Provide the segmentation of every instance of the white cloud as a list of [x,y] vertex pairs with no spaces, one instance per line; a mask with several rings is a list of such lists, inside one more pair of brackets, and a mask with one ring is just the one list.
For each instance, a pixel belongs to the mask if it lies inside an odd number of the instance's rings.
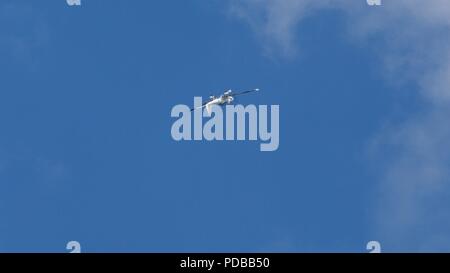
[[330,0],[316,1],[318,0],[305,0],[301,1],[295,0],[284,0],[280,1],[274,0],[251,0],[247,1],[233,1],[231,7],[231,13],[249,24],[261,41],[264,50],[270,55],[276,54],[285,57],[291,57],[295,55],[298,46],[295,42],[295,32],[299,22],[311,14],[316,10],[330,5]]
[[412,117],[407,121],[382,131],[378,135],[380,153],[392,153],[387,157],[380,157],[381,161],[389,160],[389,164],[384,170],[380,183],[381,197],[376,211],[375,226],[379,236],[390,242],[392,250],[408,250],[435,251],[450,250],[450,244],[445,245],[445,242],[450,242],[450,222],[447,215],[450,215],[449,203],[450,181],[450,128],[447,123],[450,112],[450,7],[447,1],[436,0],[432,1],[401,0],[389,2],[380,12],[367,16],[361,11],[352,18],[354,26],[360,22],[364,27],[359,30],[367,36],[378,35],[386,41],[378,53],[383,56],[385,72],[392,81],[399,77],[415,83],[426,108],[424,112]]
[[405,0],[383,1],[382,7],[369,7],[362,0],[344,1],[283,0],[261,1],[253,1],[233,3],[233,13],[249,23],[263,43],[265,52],[291,57],[298,46],[295,42],[296,30],[300,27],[303,19],[323,8],[341,9],[349,21],[348,33],[350,38],[368,45],[380,56],[382,68],[387,78],[391,81],[414,83],[426,107],[423,113],[419,113],[405,122],[380,130],[375,138],[380,155],[390,154],[379,158],[380,162],[389,162],[384,168],[380,182],[380,196],[375,211],[375,228],[380,237],[388,242],[392,250],[427,251],[450,250],[450,203],[450,129],[448,117],[450,117],[450,5],[448,0]]

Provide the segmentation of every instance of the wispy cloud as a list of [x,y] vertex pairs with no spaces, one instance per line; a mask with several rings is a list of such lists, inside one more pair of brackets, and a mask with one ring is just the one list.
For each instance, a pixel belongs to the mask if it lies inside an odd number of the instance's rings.
[[357,14],[352,14],[353,25],[360,26],[359,30],[363,38],[377,35],[381,38],[379,53],[382,57],[384,70],[390,80],[402,79],[415,84],[425,109],[402,123],[380,131],[376,137],[380,154],[388,155],[378,157],[383,162],[389,162],[385,166],[380,183],[381,196],[375,212],[376,232],[389,243],[392,250],[410,250],[435,251],[450,250],[450,222],[447,217],[450,213],[449,201],[450,189],[450,128],[447,123],[450,112],[450,9],[447,1],[437,0],[429,1],[403,0],[390,2],[377,12],[368,14],[360,10]]
[[[292,57],[299,46],[295,41],[296,31],[301,25],[302,19],[324,8],[341,9],[349,21],[348,37],[367,44],[380,56],[382,70],[390,81],[411,82],[417,87],[418,95],[422,99],[425,109],[405,122],[381,129],[374,138],[376,148],[380,153],[379,162],[386,162],[380,181],[380,198],[374,214],[375,229],[381,240],[389,241],[390,250],[450,250],[450,206],[450,129],[448,118],[450,114],[450,6],[447,0],[405,0],[383,1],[383,6],[374,8],[365,5],[363,1],[342,1],[284,0],[235,2],[232,7],[233,13],[250,25],[264,45],[264,51],[278,54],[283,57]],[[375,41],[376,45],[372,45],[367,41]]]
[[267,1],[263,0],[251,0],[247,1],[233,1],[230,10],[233,15],[247,23],[258,37],[266,54],[270,56],[276,55],[288,58],[296,55],[298,47],[295,37],[295,31],[301,21],[312,14],[320,8],[330,6],[330,0],[319,1],[315,0],[281,0],[283,1],[271,0]]

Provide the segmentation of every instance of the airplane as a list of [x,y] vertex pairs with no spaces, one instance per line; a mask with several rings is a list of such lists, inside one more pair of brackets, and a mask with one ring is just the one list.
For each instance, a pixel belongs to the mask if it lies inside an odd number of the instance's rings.
[[234,101],[234,97],[241,95],[247,94],[253,92],[259,91],[258,87],[255,89],[249,90],[241,92],[235,93],[231,90],[228,90],[218,97],[213,96],[210,96],[208,101],[204,102],[201,106],[194,108],[191,109],[191,112],[198,109],[203,109],[201,108],[206,107],[207,112],[210,113],[211,111],[211,106],[214,105],[220,105],[229,104]]

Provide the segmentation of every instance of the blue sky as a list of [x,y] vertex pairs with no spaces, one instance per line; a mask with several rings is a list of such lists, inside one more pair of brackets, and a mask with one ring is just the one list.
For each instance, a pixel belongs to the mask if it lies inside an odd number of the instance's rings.
[[[258,1],[95,1],[83,0],[81,7],[68,7],[64,0],[48,2],[5,0],[0,5],[0,252],[64,252],[67,241],[80,241],[84,252],[261,252],[366,252],[367,241],[378,240],[385,251],[448,251],[450,246],[449,222],[445,216],[449,208],[447,166],[450,147],[445,122],[447,111],[446,91],[449,67],[443,53],[437,59],[434,52],[447,53],[446,10],[442,11],[439,0],[431,1],[429,14],[403,11],[407,1],[375,8],[360,1],[338,5],[339,1],[323,1],[323,5],[306,0],[273,1],[266,5]],[[194,96],[208,96],[229,89],[245,89],[261,87],[262,93],[240,98],[239,103],[280,105],[280,148],[274,152],[260,152],[258,142],[175,142],[171,136],[171,108],[177,104],[192,104]],[[396,21],[395,27],[378,24],[376,18]],[[430,45],[421,45],[416,37],[426,33]],[[413,21],[416,32],[409,33],[402,27]],[[433,20],[422,20],[437,10]]]

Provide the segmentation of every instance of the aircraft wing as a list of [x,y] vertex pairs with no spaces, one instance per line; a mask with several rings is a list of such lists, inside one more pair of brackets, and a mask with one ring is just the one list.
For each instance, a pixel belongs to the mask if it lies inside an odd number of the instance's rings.
[[205,107],[209,115],[210,113],[211,115],[211,108],[213,104],[208,104],[206,103],[201,106],[194,108],[191,109],[191,112],[195,110],[204,108]]
[[194,108],[191,108],[190,110],[191,112],[195,110],[200,109],[206,106],[204,105]]
[[230,95],[234,96],[237,96],[246,94],[254,92],[259,91],[259,89],[252,89],[254,90],[249,90],[237,93],[233,93]]
[[195,108],[191,108],[191,110],[190,108],[191,112],[197,109],[200,109],[206,106],[211,100],[209,100],[204,102],[201,104],[203,105]]

